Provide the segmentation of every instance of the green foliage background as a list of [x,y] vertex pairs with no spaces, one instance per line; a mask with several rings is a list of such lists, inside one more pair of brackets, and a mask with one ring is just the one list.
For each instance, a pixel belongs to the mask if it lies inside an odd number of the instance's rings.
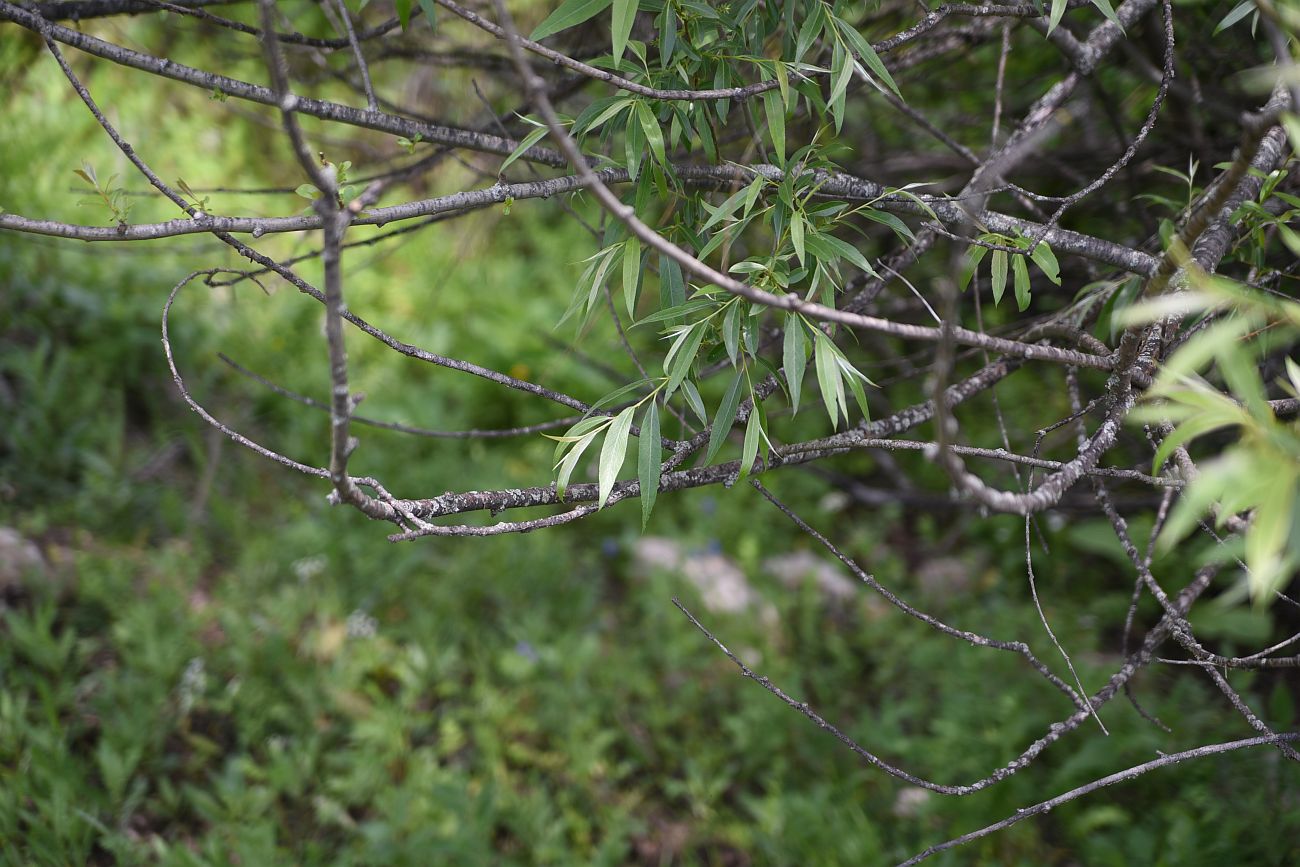
[[[50,568],[5,591],[0,637],[0,859],[9,864],[885,864],[1098,776],[1166,752],[1242,735],[1244,729],[1205,682],[1154,667],[1136,682],[1141,701],[1174,730],[1166,736],[1118,701],[1103,713],[1110,737],[1088,725],[1009,781],[964,800],[930,796],[903,810],[905,785],[874,771],[747,681],[669,604],[674,595],[703,616],[695,591],[676,573],[634,568],[638,507],[626,503],[575,528],[518,537],[388,544],[383,529],[325,504],[324,490],[215,436],[177,400],[158,345],[158,315],[169,287],[193,268],[240,264],[214,240],[186,239],[117,248],[3,235],[0,242],[0,522],[41,543]],[[969,782],[1009,760],[1070,709],[1011,656],[958,645],[862,595],[847,604],[764,576],[762,558],[810,544],[751,491],[737,489],[663,496],[647,532],[735,559],[776,614],[708,615],[705,622],[767,675],[885,758],[940,782]],[[406,341],[593,398],[619,384],[535,324],[559,321],[592,242],[538,203],[469,217],[349,256],[349,305]],[[1165,770],[933,860],[935,864],[1282,865],[1300,861],[1300,799],[1295,770],[1258,750]],[[1028,602],[1019,519],[999,517],[952,549],[949,517],[842,507],[815,477],[788,471],[770,483],[891,587],[953,623],[1003,638],[1027,636],[1041,658],[1057,661]],[[226,422],[307,463],[325,459],[326,417],[245,381],[214,358],[217,350],[291,388],[320,397],[327,387],[320,309],[282,284],[255,288],[189,289],[176,309],[177,346],[192,389]],[[35,41],[7,29],[0,40],[0,84],[7,95],[0,163],[0,206],[26,214],[94,223],[72,188],[82,160],[139,186]],[[194,91],[79,59],[93,93],[160,174],[200,187],[296,185],[265,163],[267,111],[252,120]],[[1043,527],[1052,553],[1036,564],[1048,616],[1092,689],[1118,664],[1119,636],[1094,627],[1122,619],[1131,579],[1104,523],[1081,519]],[[548,419],[549,408],[476,380],[401,360],[353,336],[352,369],[368,415],[446,429],[511,426]],[[509,443],[415,440],[363,428],[354,466],[418,492],[545,483],[552,445],[539,436]],[[256,78],[257,54],[139,22],[116,26],[156,50],[184,51],[188,61]],[[1270,612],[1209,606],[1197,633],[1221,640],[1224,654],[1268,634]],[[1233,675],[1277,728],[1294,728],[1293,683]],[[292,213],[303,204],[291,194],[251,199],[213,194],[215,212]],[[931,551],[945,551],[963,574],[960,590],[933,592],[916,577]],[[605,325],[586,331],[580,350],[632,376]],[[1015,378],[1002,391],[1004,405],[1049,413]],[[402,154],[396,143],[374,140],[353,173]],[[133,222],[168,213],[160,203],[134,200]],[[268,241],[281,254],[310,242]],[[438,184],[470,183],[450,172]]]

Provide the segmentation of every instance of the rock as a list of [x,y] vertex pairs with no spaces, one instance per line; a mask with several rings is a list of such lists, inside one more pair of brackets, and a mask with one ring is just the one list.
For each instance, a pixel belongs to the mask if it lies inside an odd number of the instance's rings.
[[899,791],[892,809],[893,814],[900,818],[915,818],[920,814],[924,806],[931,797],[931,791],[915,786],[908,786]]
[[676,541],[661,537],[643,537],[635,543],[633,551],[634,561],[643,568],[656,569],[679,573],[698,589],[705,608],[712,612],[742,612],[761,605],[762,599],[749,583],[744,573],[731,559],[720,553],[702,552],[688,552]]
[[43,579],[48,575],[49,567],[36,544],[25,538],[15,529],[8,527],[0,527],[0,595],[13,595],[22,591],[25,581],[33,579]]
[[863,590],[842,565],[828,558],[820,557],[810,551],[802,550],[767,558],[762,562],[763,570],[777,578],[787,589],[797,589],[802,582],[811,578],[822,593],[835,600],[846,601],[860,594]]

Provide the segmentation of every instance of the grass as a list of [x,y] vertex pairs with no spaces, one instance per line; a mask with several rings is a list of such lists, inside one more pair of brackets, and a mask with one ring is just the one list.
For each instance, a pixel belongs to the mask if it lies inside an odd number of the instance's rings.
[[[324,490],[210,435],[176,400],[158,346],[157,316],[167,288],[191,269],[229,260],[185,243],[160,245],[146,254],[2,237],[0,250],[0,523],[39,543],[49,567],[5,585],[0,623],[0,860],[7,864],[344,865],[502,864],[861,865],[889,863],[1095,777],[1166,752],[1244,734],[1215,691],[1183,672],[1154,669],[1137,680],[1138,697],[1175,731],[1166,736],[1118,701],[1103,713],[1110,737],[1089,724],[1008,782],[963,800],[931,796],[875,771],[738,673],[669,602],[676,595],[756,668],[888,760],[943,783],[970,782],[1010,760],[1070,708],[1013,656],[956,644],[862,594],[846,601],[783,585],[762,568],[768,555],[810,546],[775,512],[742,488],[663,497],[649,529],[694,556],[719,551],[744,572],[763,604],[744,613],[709,613],[682,574],[638,564],[635,502],[573,528],[504,539],[386,543],[383,528],[324,504]],[[611,387],[588,358],[568,356],[529,323],[557,321],[586,247],[538,207],[514,206],[348,261],[351,306],[404,339],[593,398]],[[1300,860],[1300,780],[1275,754],[1259,750],[1162,771],[933,860],[944,865],[1284,865]],[[789,472],[769,483],[892,588],[959,626],[1029,640],[1040,657],[1063,669],[1028,601],[1019,523],[992,519],[954,548],[948,519],[838,505],[815,477]],[[192,388],[221,418],[300,460],[323,460],[326,419],[242,379],[213,358],[218,348],[283,385],[320,397],[325,387],[319,308],[274,283],[270,291],[194,289],[177,307],[177,347]],[[0,202],[15,211],[91,221],[66,188],[82,158],[97,160],[101,177],[114,158],[43,59],[20,40],[0,40],[0,70],[13,85]],[[1094,521],[1043,527],[1053,552],[1035,561],[1049,617],[1091,688],[1116,666],[1119,637],[1096,626],[1122,618],[1130,588],[1114,545]],[[393,359],[354,339],[353,369],[371,415],[441,428],[510,426],[554,417],[550,409],[455,374]],[[518,444],[409,441],[362,429],[357,469],[401,482],[403,493],[546,482],[552,445],[539,436]],[[215,144],[201,136],[216,102],[167,90],[177,140],[198,142],[165,168],[197,186],[277,182],[257,175],[252,125],[230,123]],[[94,83],[132,137],[155,110],[156,95],[104,72]],[[1200,634],[1247,647],[1269,624],[1263,612],[1209,607]],[[1286,681],[1233,679],[1278,728],[1296,720]],[[584,351],[622,365],[612,330],[585,333]],[[1001,394],[1011,412],[1046,412],[1012,377]],[[233,155],[236,177],[212,176],[203,154],[208,145]],[[291,196],[256,205],[290,212],[302,204]]]

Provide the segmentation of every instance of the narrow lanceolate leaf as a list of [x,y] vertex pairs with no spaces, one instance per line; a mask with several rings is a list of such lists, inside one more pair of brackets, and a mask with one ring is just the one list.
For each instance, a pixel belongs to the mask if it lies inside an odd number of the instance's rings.
[[1021,256],[1014,256],[1013,263],[1015,291],[1018,307],[1022,312],[1028,308],[1030,301],[1031,284],[1025,257]]
[[750,187],[736,192],[715,209],[711,208],[707,202],[702,202],[702,206],[710,215],[700,228],[701,233],[706,231],[716,224],[724,220],[729,219],[747,198],[754,183]]
[[1048,36],[1057,27],[1067,7],[1067,0],[1052,0],[1048,32]]
[[623,258],[623,285],[625,301],[629,316],[634,319],[641,273],[641,248],[639,239],[631,235],[624,243]]
[[683,395],[688,405],[700,421],[702,425],[707,425],[708,421],[706,408],[696,386],[691,380],[687,379],[682,382],[681,386]]
[[831,88],[827,103],[830,108],[834,122],[836,132],[840,133],[843,123],[847,88],[852,76],[853,66],[847,53],[840,42],[836,41],[833,51],[831,70]]
[[433,0],[418,0],[418,4],[425,16],[429,24],[430,29],[436,31],[436,8]]
[[872,276],[878,276],[876,271],[861,252],[851,244],[827,233],[817,232],[807,237],[805,242],[808,248],[813,251],[816,257],[824,260],[830,258],[841,258],[848,261],[860,270]]
[[699,323],[688,329],[680,343],[673,346],[677,350],[675,354],[670,351],[673,357],[665,363],[665,374],[670,378],[664,389],[665,398],[670,397],[681,384],[689,372],[700,347],[706,329],[702,327],[703,323]]
[[742,304],[738,301],[732,301],[723,321],[723,334],[724,344],[729,358],[734,365],[738,359],[739,353]]
[[846,359],[841,357],[838,362],[848,387],[854,398],[864,419],[870,419],[869,411],[863,383],[873,384]]
[[1123,30],[1123,26],[1118,17],[1110,1],[1111,0],[1091,0],[1092,4],[1109,20],[1118,26]]
[[866,66],[871,72],[875,79],[887,86],[895,95],[901,98],[901,94],[894,80],[876,52],[865,38],[850,23],[836,18],[836,25],[848,42],[850,49]]
[[549,128],[544,125],[531,131],[524,137],[516,148],[503,162],[497,175],[503,174],[507,168],[528,150],[535,145],[549,132]]
[[660,27],[660,62],[666,69],[670,64],[673,56],[677,35],[677,14],[670,4],[666,4],[662,16],[662,23]]
[[1061,282],[1059,264],[1052,249],[1044,242],[1040,242],[1034,249],[1031,255],[1037,267],[1050,281],[1059,286]]
[[760,413],[752,410],[748,419],[743,445],[738,479],[742,481],[747,478],[752,468],[757,455],[761,432]]
[[791,240],[797,259],[801,265],[805,264],[806,253],[805,236],[805,219],[801,211],[794,211],[791,215],[790,222]]
[[655,159],[661,166],[667,162],[662,129],[653,111],[645,102],[638,102],[637,107],[637,115],[646,140]]
[[620,60],[629,38],[638,7],[638,0],[613,0],[612,26],[612,51],[615,62]]
[[610,424],[604,440],[598,466],[598,508],[603,508],[607,500],[625,460],[627,444],[635,406],[624,409]]
[[1152,473],[1158,475],[1166,461],[1171,457],[1177,448],[1207,433],[1233,424],[1236,420],[1225,416],[1208,415],[1187,420],[1177,427],[1168,435],[1164,437],[1155,453]]
[[785,165],[786,145],[785,122],[785,105],[781,93],[775,90],[771,90],[763,93],[763,98],[769,133],[776,155],[777,164],[781,166]]
[[[1252,598],[1257,602],[1262,602],[1289,577],[1280,571],[1294,512],[1296,480],[1294,470],[1283,468],[1278,476],[1269,480],[1255,510],[1252,524],[1246,535],[1246,560],[1251,570],[1250,585]],[[1229,511],[1225,504],[1224,511]]]
[[966,252],[963,268],[960,277],[959,284],[961,291],[966,291],[978,270],[978,266],[988,252],[987,248],[976,245],[972,245]]
[[678,306],[686,301],[686,288],[680,265],[675,261],[661,254],[660,261],[661,308]]
[[783,348],[783,363],[793,414],[797,414],[800,399],[802,383],[806,366],[806,337],[802,321],[797,313],[789,313],[786,318]]
[[594,440],[599,431],[595,430],[585,435],[577,442],[571,448],[558,464],[557,483],[557,497],[562,500],[570,478],[575,467],[581,456]]
[[825,406],[833,426],[837,426],[841,414],[847,422],[847,407],[843,384],[836,358],[836,349],[824,332],[815,329],[814,359],[819,388]]
[[662,456],[659,411],[656,401],[652,398],[642,419],[638,447],[638,476],[640,487],[643,529],[647,524],[655,503],[662,473]]
[[609,422],[605,416],[588,416],[572,426],[563,436],[544,434],[542,435],[557,442],[554,457],[555,466],[558,467],[562,460],[564,454],[571,443],[579,442],[589,434],[605,426]]
[[394,6],[398,16],[401,27],[404,31],[408,28],[412,4],[410,0],[395,0]]
[[794,57],[795,62],[802,61],[824,27],[824,12],[822,4],[813,4],[811,11],[805,18],[803,23],[798,32]]
[[712,429],[704,463],[711,463],[725,441],[734,422],[740,399],[741,390],[744,383],[744,370],[738,370],[722,400],[712,421]]
[[612,0],[566,0],[533,31],[530,38],[535,41],[562,31],[588,20],[598,14],[611,5]]
[[1215,35],[1234,24],[1256,10],[1255,3],[1251,0],[1244,0],[1231,10],[1219,23],[1212,34]]
[[1008,273],[1008,254],[1001,250],[995,250],[992,255],[991,264],[991,278],[992,292],[995,305],[999,304],[1005,290]]

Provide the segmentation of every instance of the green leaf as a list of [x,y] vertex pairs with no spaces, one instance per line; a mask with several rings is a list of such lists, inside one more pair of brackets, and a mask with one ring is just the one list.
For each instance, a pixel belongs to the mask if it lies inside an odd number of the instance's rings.
[[709,443],[704,460],[705,464],[711,463],[725,441],[734,422],[740,400],[740,396],[745,377],[743,369],[737,371],[713,418]]
[[865,377],[848,363],[847,360],[841,359],[840,364],[845,374],[844,378],[864,419],[870,419],[870,414],[863,384]]
[[783,106],[787,109],[791,108],[791,94],[786,66],[779,61],[774,63],[774,70]]
[[1289,577],[1281,573],[1284,553],[1292,524],[1292,517],[1295,505],[1295,472],[1283,470],[1280,478],[1271,478],[1255,510],[1254,517],[1246,536],[1246,559],[1250,569],[1250,586],[1252,598],[1257,602],[1264,602],[1274,589]]
[[646,139],[643,127],[638,123],[634,123],[635,118],[629,116],[624,132],[624,144],[625,164],[631,180],[635,181],[639,174],[641,164],[645,155]]
[[749,195],[754,184],[735,193],[729,197],[715,209],[710,207],[706,201],[701,201],[701,205],[710,216],[701,226],[699,232],[705,232],[716,224],[731,217]]
[[1091,2],[1105,17],[1123,30],[1123,26],[1111,4],[1110,0],[1091,0]]
[[611,30],[612,34],[612,54],[616,63],[620,60],[628,41],[638,8],[638,0],[613,0],[613,6]]
[[601,415],[594,415],[585,417],[568,429],[564,435],[543,434],[544,438],[552,439],[558,443],[555,451],[554,460],[557,465],[570,444],[577,442],[584,438],[588,433],[609,423],[608,417]]
[[700,347],[705,331],[704,322],[699,322],[685,330],[671,349],[665,361],[665,373],[669,378],[664,391],[665,399],[671,396],[686,377],[689,372]]
[[794,58],[796,62],[801,61],[807,53],[824,27],[824,7],[822,3],[813,4],[811,11],[805,18],[803,23],[798,32],[796,41]]
[[739,354],[740,332],[740,317],[742,309],[742,303],[737,300],[730,303],[723,322],[723,337],[726,350],[733,365],[737,363]]
[[642,508],[642,523],[644,531],[654,506],[662,474],[662,454],[659,410],[656,402],[652,397],[642,419],[638,447],[638,475]]
[[966,252],[964,265],[959,280],[960,289],[964,292],[968,288],[978,269],[979,264],[989,251],[988,248],[976,245],[971,245]]
[[498,176],[502,175],[509,166],[518,159],[528,150],[535,145],[548,134],[549,128],[544,125],[531,131],[524,137],[516,148],[503,162],[498,171]]
[[613,117],[632,107],[636,102],[630,97],[623,96],[611,98],[608,103],[602,106],[599,100],[579,115],[573,126],[573,134],[582,135],[598,128]]
[[604,395],[590,406],[587,413],[591,413],[610,405],[627,395],[640,389],[651,381],[646,379],[640,379],[628,383]]
[[890,227],[900,239],[905,242],[915,241],[915,237],[911,229],[898,217],[893,214],[871,208],[864,208],[857,212],[867,219]]
[[1230,484],[1234,478],[1240,478],[1248,469],[1240,455],[1229,452],[1225,457],[1201,467],[1201,475],[1183,491],[1164,528],[1161,532],[1158,542],[1159,549],[1167,552],[1196,526],[1197,522]]
[[660,63],[666,68],[670,65],[674,50],[677,37],[677,16],[671,3],[664,3],[663,18],[660,28]]
[[626,458],[626,448],[636,406],[630,406],[619,413],[608,427],[603,444],[598,466],[598,508],[603,508]]
[[806,367],[806,340],[805,327],[799,314],[792,312],[787,314],[783,344],[783,361],[793,414],[797,414],[800,399],[802,383]]
[[1018,307],[1022,312],[1028,308],[1030,301],[1031,284],[1025,256],[1017,256],[1012,257],[1014,276],[1015,291]]
[[853,66],[844,48],[840,42],[836,41],[833,51],[831,83],[830,95],[827,103],[831,110],[837,134],[841,131],[843,125],[845,102],[847,88],[852,76]]
[[408,29],[411,10],[411,0],[395,0],[394,4],[402,29],[404,30]]
[[785,108],[781,92],[774,90],[763,93],[763,101],[768,124],[768,130],[776,155],[777,166],[784,166],[786,154]]
[[874,49],[870,45],[852,25],[847,22],[837,18],[835,24],[847,40],[852,51],[871,71],[879,82],[883,82],[895,95],[901,98],[901,94],[894,80]]
[[320,194],[316,187],[307,183],[299,185],[294,192],[299,196],[311,201],[313,201],[318,198]]
[[1284,382],[1282,386],[1290,385],[1290,390],[1294,396],[1300,397],[1300,365],[1298,365],[1289,357],[1284,359],[1286,369],[1289,382]]
[[537,41],[586,21],[598,14],[611,5],[612,0],[566,0],[534,30],[530,37],[533,41]]
[[664,165],[667,161],[663,136],[661,127],[654,113],[645,102],[638,102],[636,111],[646,140],[654,157],[660,165]]
[[1034,248],[1031,256],[1039,270],[1055,285],[1061,285],[1059,264],[1053,252],[1046,242],[1039,242]]
[[1231,26],[1244,18],[1257,8],[1253,0],[1244,0],[1233,8],[1219,23],[1213,32],[1214,35]]
[[639,239],[633,235],[626,240],[623,245],[623,287],[626,306],[630,317],[634,319],[641,273],[641,248]]
[[852,364],[837,347],[834,347],[836,352],[836,360],[843,377],[849,385],[850,389],[855,391],[855,398],[864,416],[868,415],[866,404],[865,393],[860,389],[863,383],[875,387],[875,384]]
[[847,420],[847,407],[842,379],[837,361],[837,353],[832,341],[819,329],[813,329],[815,339],[814,350],[814,359],[819,388],[825,406],[833,426],[837,426],[841,415]]
[[558,464],[557,483],[557,497],[562,500],[573,470],[581,456],[594,440],[599,431],[591,431],[582,437],[567,453]]
[[648,315],[637,322],[638,326],[664,321],[675,320],[699,311],[716,307],[718,302],[712,297],[696,297],[682,304],[667,308]]
[[1294,256],[1300,257],[1300,233],[1296,232],[1286,225],[1280,223],[1276,225],[1280,237],[1284,244]]
[[670,307],[680,305],[686,301],[685,283],[680,266],[677,262],[661,254],[660,263],[661,307]]
[[795,211],[791,214],[790,221],[791,240],[797,259],[801,265],[805,264],[806,256],[805,233],[805,218],[801,211]]
[[1008,272],[1008,254],[1001,250],[993,250],[991,264],[991,278],[992,292],[995,306],[999,304],[1006,287]]
[[876,271],[858,249],[850,244],[829,234],[817,232],[807,236],[805,243],[809,249],[820,259],[825,260],[839,258],[845,259],[862,271],[873,276],[878,276]]
[[425,17],[429,23],[430,29],[436,32],[436,8],[433,0],[418,0],[419,7],[424,13]]
[[697,115],[694,126],[699,137],[700,143],[706,155],[711,162],[718,162],[717,148],[707,111],[700,111]]
[[681,388],[683,395],[689,407],[695,414],[702,424],[707,425],[708,421],[706,408],[695,384],[691,380],[687,379],[682,382]]
[[1067,0],[1052,0],[1048,30],[1047,32],[1049,36],[1058,25],[1067,7]]
[[1159,474],[1163,466],[1178,447],[1204,434],[1231,424],[1231,420],[1220,417],[1208,416],[1190,419],[1181,424],[1162,440],[1155,454],[1152,467],[1153,474]]
[[748,418],[743,445],[738,479],[742,481],[747,478],[757,456],[761,430],[760,413],[752,410]]

